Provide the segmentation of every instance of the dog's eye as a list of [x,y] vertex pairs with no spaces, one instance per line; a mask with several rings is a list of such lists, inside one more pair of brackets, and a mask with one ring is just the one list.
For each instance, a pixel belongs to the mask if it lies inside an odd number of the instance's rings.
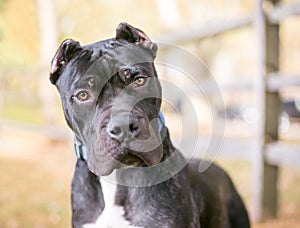
[[144,76],[138,76],[134,78],[135,83],[140,86],[144,85],[146,80],[146,77]]
[[87,91],[81,91],[79,92],[75,95],[78,100],[81,101],[85,101],[90,97]]

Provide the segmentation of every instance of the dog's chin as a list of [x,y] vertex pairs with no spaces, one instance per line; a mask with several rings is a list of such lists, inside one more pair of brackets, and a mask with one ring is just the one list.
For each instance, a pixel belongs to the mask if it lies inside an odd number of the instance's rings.
[[95,170],[91,171],[90,169],[91,172],[98,176],[107,176],[111,174],[114,170],[114,168],[112,169],[107,169]]
[[106,176],[111,174],[114,170],[132,167],[144,167],[157,165],[160,161],[162,156],[162,151],[158,150],[149,152],[144,154],[143,153],[137,154],[137,152],[132,152],[125,149],[124,151],[117,151],[119,152],[119,156],[111,157],[109,151],[106,151],[106,156],[103,156],[99,158],[95,158],[87,161],[89,170],[93,173],[98,176]]
[[96,167],[88,165],[88,169],[94,174],[98,176],[106,176],[111,174],[111,173],[117,168],[113,166],[115,165],[102,166],[98,166]]

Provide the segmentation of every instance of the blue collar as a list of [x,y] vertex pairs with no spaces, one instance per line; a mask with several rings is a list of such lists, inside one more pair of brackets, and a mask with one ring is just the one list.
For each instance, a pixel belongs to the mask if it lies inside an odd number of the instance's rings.
[[[77,158],[82,160],[85,161],[87,160],[87,150],[85,146],[82,143],[75,139],[74,142],[74,146]],[[159,115],[159,132],[161,132],[165,123],[165,119],[162,112],[160,110]]]
[[87,160],[87,154],[86,147],[81,143],[76,140],[75,139],[74,144],[75,150],[77,158],[83,160],[83,161]]
[[162,130],[164,125],[165,125],[165,119],[163,114],[160,110],[159,115],[159,123],[158,121],[159,125],[159,132],[161,133]]

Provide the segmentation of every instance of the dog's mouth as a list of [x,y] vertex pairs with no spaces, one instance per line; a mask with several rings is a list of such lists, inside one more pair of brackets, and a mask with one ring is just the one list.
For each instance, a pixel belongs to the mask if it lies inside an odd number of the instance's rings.
[[138,167],[147,165],[143,159],[138,156],[133,154],[129,152],[130,153],[128,153],[122,158],[119,160],[118,158],[119,162],[120,162],[125,165],[128,166]]
[[142,166],[152,166],[156,165],[160,163],[163,155],[162,147],[160,146],[154,150],[147,152],[143,152],[127,151],[127,153],[123,156],[122,156],[118,159],[117,160],[122,163],[128,166],[133,166],[137,167]]
[[155,150],[147,152],[139,152],[133,151],[126,149],[120,153],[116,156],[112,156],[110,155],[112,154],[108,153],[111,157],[124,165],[134,167],[153,166],[159,164],[161,161],[162,156],[162,152],[161,148],[160,148],[155,149]]

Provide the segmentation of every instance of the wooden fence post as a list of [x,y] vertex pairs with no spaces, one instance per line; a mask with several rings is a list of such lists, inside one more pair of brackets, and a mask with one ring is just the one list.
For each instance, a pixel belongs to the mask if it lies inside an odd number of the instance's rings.
[[[277,205],[278,193],[277,189],[278,175],[278,166],[269,164],[264,160],[263,199],[262,203],[263,207],[263,218],[273,218],[277,216]],[[278,140],[278,136],[279,118],[281,106],[278,90],[271,92],[266,90],[265,127],[265,144],[273,142]],[[266,56],[265,65],[266,63],[265,71],[266,75],[270,73],[279,72],[280,41],[279,43],[279,24],[272,24],[266,19]],[[278,4],[280,0],[271,0],[270,2],[274,5]]]
[[[281,105],[278,91],[271,92],[267,91],[266,78],[267,74],[279,71],[279,24],[270,24],[266,18],[263,7],[263,0],[257,0],[255,20],[255,25],[258,44],[258,61],[257,66],[258,68],[255,88],[257,108],[260,116],[258,123],[256,137],[256,149],[254,159],[254,181],[253,185],[254,189],[253,200],[253,217],[255,221],[260,221],[267,218],[276,217],[277,213],[277,191],[278,167],[268,163],[265,156],[266,152],[267,144],[278,140],[278,121]],[[280,0],[269,0],[273,5],[277,4]]]

